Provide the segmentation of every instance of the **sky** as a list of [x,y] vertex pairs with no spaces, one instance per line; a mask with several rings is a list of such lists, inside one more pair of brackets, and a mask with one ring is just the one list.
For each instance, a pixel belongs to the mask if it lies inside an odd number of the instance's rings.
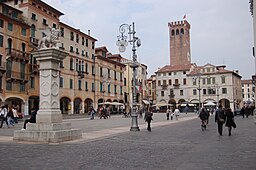
[[[169,35],[168,22],[177,21],[181,21],[186,14],[186,19],[191,25],[190,35],[191,51],[191,62],[201,66],[209,63],[215,65],[226,65],[228,70],[238,70],[243,79],[250,79],[255,72],[255,60],[252,55],[253,39],[253,28],[252,17],[249,11],[249,0],[154,0],[42,0],[45,2],[65,14],[59,19],[63,22],[87,34],[90,29],[90,35],[97,40],[96,47],[106,46],[109,51],[113,54],[119,53],[116,43],[120,25],[135,23],[136,36],[141,39],[141,45],[136,51],[139,62],[148,66],[148,76],[154,74],[157,69],[170,64]],[[121,53],[122,57],[131,59],[132,54],[131,45],[128,45],[126,52]]]

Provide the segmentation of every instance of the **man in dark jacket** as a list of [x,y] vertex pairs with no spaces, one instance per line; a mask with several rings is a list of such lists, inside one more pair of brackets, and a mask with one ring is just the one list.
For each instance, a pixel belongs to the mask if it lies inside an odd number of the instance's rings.
[[26,129],[26,124],[29,123],[36,123],[36,117],[37,111],[33,108],[31,111],[31,113],[30,118],[25,120],[23,129]]
[[216,111],[215,117],[215,121],[218,125],[218,132],[220,135],[221,136],[222,136],[223,126],[223,125],[225,122],[226,117],[223,108],[222,110],[222,106],[221,103]]

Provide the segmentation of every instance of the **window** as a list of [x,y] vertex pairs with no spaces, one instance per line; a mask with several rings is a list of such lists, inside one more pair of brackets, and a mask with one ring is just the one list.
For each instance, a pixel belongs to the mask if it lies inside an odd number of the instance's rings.
[[180,90],[180,96],[183,96],[183,90]]
[[207,84],[211,84],[211,78],[207,78]]
[[88,47],[88,39],[86,37],[86,47]]
[[216,77],[212,77],[212,84],[215,84],[216,83],[215,78]]
[[178,79],[175,79],[175,84],[178,85],[179,83]]
[[35,21],[37,21],[36,16],[36,14],[32,13],[31,19]]
[[43,19],[43,23],[42,24],[46,26],[48,26],[47,21],[46,19]]
[[120,81],[123,81],[122,73],[120,71]]
[[35,82],[34,77],[30,77],[30,88],[34,88],[35,86]]
[[57,28],[56,24],[53,23],[53,28],[57,29],[55,28]]
[[226,88],[222,88],[222,94],[227,94],[227,89]]
[[197,90],[195,89],[193,89],[193,95],[197,95]]
[[31,26],[31,37],[35,37],[35,30],[36,32],[35,26],[33,23]]
[[206,82],[205,78],[201,79],[203,80],[203,84],[206,84]]
[[221,79],[222,84],[225,84],[225,76],[222,76]]
[[114,70],[114,79],[117,80],[116,70],[115,72]]
[[4,22],[1,18],[0,20],[0,27],[3,28],[4,26]]
[[60,36],[63,37],[64,37],[64,28],[62,27],[60,27]]
[[120,95],[124,94],[123,93],[123,90],[121,85],[120,87]]
[[186,79],[183,79],[183,85],[186,85]]
[[63,88],[64,86],[64,84],[63,77],[60,77],[60,88]]
[[112,85],[108,84],[108,93],[111,93],[111,86]]
[[8,29],[9,31],[13,31],[13,24],[12,23],[8,23]]
[[72,40],[73,42],[74,38],[74,33],[72,31],[70,34],[70,40]]
[[179,35],[179,29],[176,29],[176,35]]
[[114,85],[114,93],[117,94],[117,85]]
[[70,46],[70,52],[74,52],[73,46]]
[[84,45],[85,44],[84,37],[82,37],[82,45]]
[[184,32],[184,29],[182,27],[181,29],[181,33],[183,36]]
[[161,91],[161,96],[164,96],[164,91]]
[[0,47],[3,47],[3,37],[4,36],[0,35]]
[[92,75],[95,75],[95,68],[96,67],[92,66]]
[[21,33],[23,36],[26,36],[26,28],[22,28]]
[[20,92],[24,92],[25,90],[25,84],[24,83],[20,83]]
[[100,67],[100,76],[103,77],[103,69],[104,68]]
[[124,78],[124,86],[128,85],[127,84],[126,78]]
[[70,70],[73,70],[74,69],[73,60],[74,59],[70,59]]
[[173,29],[171,32],[172,37],[173,36],[175,35],[175,31]]
[[86,80],[85,85],[85,90],[88,91],[88,82]]
[[76,34],[76,42],[79,43],[79,36],[80,35]]
[[82,81],[80,80],[78,80],[78,89],[81,90],[82,90],[82,86],[81,88],[82,85]]
[[70,89],[73,89],[73,79],[70,79]]
[[6,90],[12,90],[12,83],[13,82],[10,81],[6,82]]
[[206,95],[206,89],[203,89],[203,94]]
[[161,86],[161,82],[162,81],[158,80],[158,86]]
[[95,89],[95,85],[96,84],[92,83],[92,90],[94,93]]

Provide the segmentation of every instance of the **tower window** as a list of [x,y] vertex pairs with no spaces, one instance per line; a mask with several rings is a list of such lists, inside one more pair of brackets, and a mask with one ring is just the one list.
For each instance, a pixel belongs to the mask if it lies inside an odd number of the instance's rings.
[[183,36],[184,32],[184,29],[182,27],[181,29],[181,33]]
[[179,29],[176,30],[176,35],[179,35]]
[[173,29],[171,32],[172,37],[173,36],[175,35],[175,31]]

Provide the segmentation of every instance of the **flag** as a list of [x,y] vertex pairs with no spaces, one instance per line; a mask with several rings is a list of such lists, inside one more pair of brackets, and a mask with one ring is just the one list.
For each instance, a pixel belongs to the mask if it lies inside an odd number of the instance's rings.
[[183,19],[186,19],[186,13],[183,17]]

